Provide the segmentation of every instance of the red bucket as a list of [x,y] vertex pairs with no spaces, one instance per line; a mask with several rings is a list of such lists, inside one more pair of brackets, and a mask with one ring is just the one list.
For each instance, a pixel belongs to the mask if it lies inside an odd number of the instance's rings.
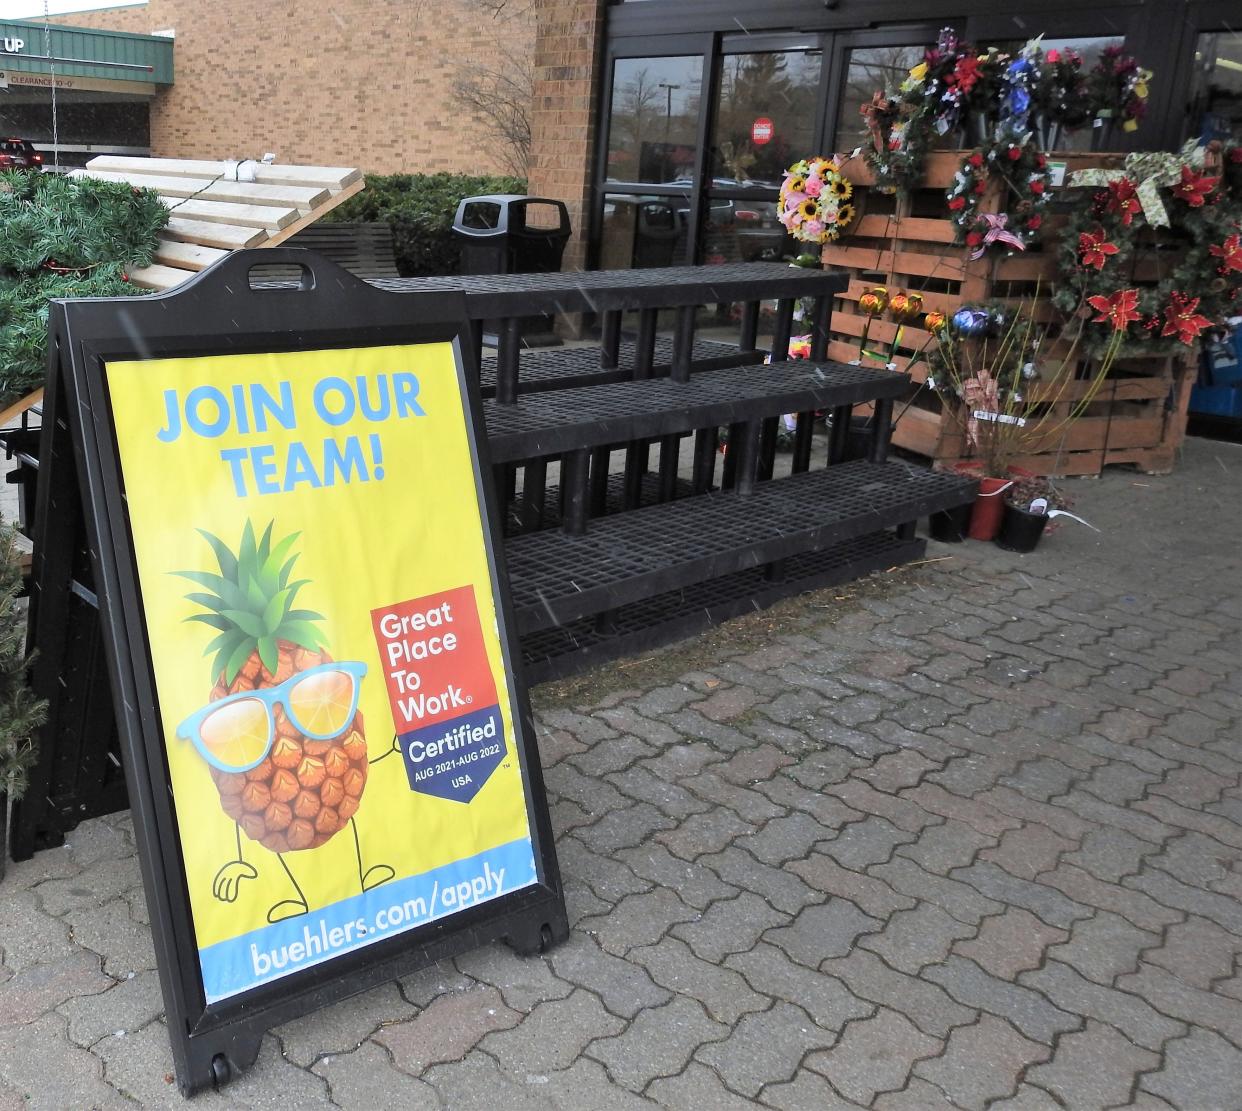
[[1012,480],[1006,479],[983,477],[980,481],[978,494],[972,510],[967,535],[972,539],[986,541],[993,540],[999,531],[1002,519],[1004,506],[1003,492],[1012,485]]

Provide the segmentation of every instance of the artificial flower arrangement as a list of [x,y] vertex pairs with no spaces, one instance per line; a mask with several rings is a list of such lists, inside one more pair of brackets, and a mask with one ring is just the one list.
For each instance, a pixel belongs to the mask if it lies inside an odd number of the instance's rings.
[[1088,319],[1077,315],[1063,327],[1042,325],[1036,321],[1036,299],[1013,307],[1006,305],[963,306],[938,333],[930,357],[926,386],[937,394],[962,431],[967,452],[976,459],[986,478],[1005,478],[1014,459],[1057,441],[1096,399],[1124,344],[1124,328],[1114,324],[1110,340],[1099,351],[1089,354],[1083,341]]
[[[928,342],[935,333],[938,320],[943,321],[943,314],[924,310],[924,296],[918,292],[895,292],[891,294],[886,286],[878,285],[862,292],[858,299],[858,309],[866,319],[858,346],[858,357],[851,362],[856,366],[868,361],[873,361],[889,369],[896,369],[895,359],[907,326],[913,326],[920,322],[929,332]],[[886,351],[880,347],[868,346],[872,322],[887,314],[896,326]],[[920,358],[928,344],[924,344],[907,362],[907,368]]]
[[[1086,171],[1071,178],[1070,188],[1085,186],[1092,191],[1072,207],[1059,244],[1060,277],[1052,302],[1065,313],[1073,313],[1086,303],[1100,314],[1093,323],[1103,326],[1087,339],[1093,347],[1103,346],[1108,329],[1119,329],[1128,343],[1171,350],[1193,344],[1201,333],[1242,310],[1242,191],[1231,186],[1221,171],[1231,163],[1233,148],[1194,149],[1190,143],[1181,153],[1139,153],[1129,156],[1122,171]],[[1132,278],[1140,246],[1148,249],[1147,258],[1174,258],[1153,286],[1135,287]]]
[[1136,128],[1145,111],[1151,74],[1118,47],[1107,47],[1095,67],[1085,74],[1082,56],[1071,49],[1043,51],[1041,38],[1032,39],[1014,56],[991,48],[981,51],[959,39],[952,29],[945,29],[896,90],[878,92],[861,110],[873,138],[865,154],[880,187],[905,193],[920,183],[926,155],[935,139],[971,126],[970,145],[978,146],[1005,140],[1023,143],[1037,131],[1046,146],[1052,145],[1061,130],[1081,128],[1094,118],[1121,120],[1126,131]]
[[1098,118],[1120,120],[1124,131],[1135,131],[1146,112],[1149,84],[1152,73],[1141,68],[1135,58],[1126,54],[1120,46],[1109,46],[1103,50],[1099,59],[1088,76],[1087,85],[1093,115]]
[[1087,125],[1092,119],[1093,106],[1082,55],[1072,48],[1058,49],[1053,48],[1043,54],[1034,95],[1035,116],[1040,126],[1040,141],[1045,149],[1057,149],[1062,131],[1075,131]]
[[798,161],[786,171],[779,193],[778,218],[792,237],[803,242],[822,244],[836,239],[855,217],[855,207],[848,202],[853,193],[853,186],[840,172],[840,165],[834,160],[817,157]]

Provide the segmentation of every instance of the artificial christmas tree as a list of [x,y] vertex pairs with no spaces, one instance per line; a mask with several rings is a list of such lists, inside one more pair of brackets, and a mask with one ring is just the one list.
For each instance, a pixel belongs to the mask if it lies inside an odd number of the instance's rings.
[[5,823],[4,852],[0,859],[0,880],[4,876],[8,859],[13,804],[24,795],[30,769],[36,761],[37,750],[32,735],[45,719],[46,703],[36,698],[27,684],[26,623],[24,608],[18,603],[22,588],[22,574],[16,527],[10,524],[0,522],[0,786],[5,796]]

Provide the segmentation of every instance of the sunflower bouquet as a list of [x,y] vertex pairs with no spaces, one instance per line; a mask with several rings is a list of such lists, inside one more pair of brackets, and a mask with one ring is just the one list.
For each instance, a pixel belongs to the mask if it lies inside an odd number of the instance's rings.
[[849,203],[854,187],[840,172],[840,164],[831,160],[817,157],[797,162],[787,170],[780,191],[778,215],[781,223],[795,239],[804,242],[821,244],[838,238],[841,230],[855,219],[855,207]]

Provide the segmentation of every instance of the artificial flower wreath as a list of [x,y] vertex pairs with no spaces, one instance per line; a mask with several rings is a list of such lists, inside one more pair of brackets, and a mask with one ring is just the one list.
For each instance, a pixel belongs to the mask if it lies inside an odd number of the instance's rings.
[[[946,194],[946,200],[956,231],[955,241],[972,248],[972,258],[979,258],[994,243],[1022,250],[1037,237],[1043,219],[1042,212],[1049,198],[1050,181],[1046,158],[1029,136],[1023,140],[1007,138],[991,142],[965,158]],[[985,215],[977,210],[994,173],[1007,185],[1007,193],[1016,199],[1007,212]]]
[[[1088,323],[1112,326],[1095,331],[1095,346],[1112,330],[1123,331],[1128,338],[1171,348],[1192,344],[1202,332],[1242,310],[1242,190],[1230,188],[1216,171],[1184,165],[1173,184],[1140,192],[1140,182],[1120,172],[1089,194],[1086,202],[1072,205],[1059,244],[1061,276],[1052,300],[1063,312],[1073,313],[1088,305],[1098,312]],[[1155,235],[1157,245],[1176,247],[1176,253],[1157,252],[1155,259],[1177,258],[1176,264],[1164,263],[1160,280],[1153,286],[1133,288],[1134,255],[1141,242],[1149,251]]]

